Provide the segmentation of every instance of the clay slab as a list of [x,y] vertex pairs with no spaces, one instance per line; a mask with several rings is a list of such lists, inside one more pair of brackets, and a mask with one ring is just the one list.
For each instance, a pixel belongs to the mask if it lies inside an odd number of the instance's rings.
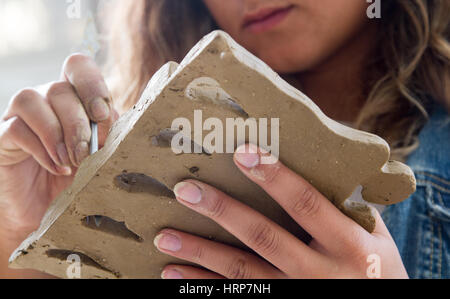
[[[161,229],[170,227],[243,248],[243,244],[212,221],[178,204],[171,191],[176,183],[188,178],[198,179],[216,187],[264,214],[303,240],[308,238],[305,232],[260,188],[248,180],[234,165],[231,154],[204,153],[196,154],[175,154],[170,147],[170,132],[173,119],[183,117],[194,123],[194,110],[202,110],[203,120],[214,116],[225,123],[227,118],[279,118],[280,132],[279,138],[280,160],[307,180],[339,208],[369,231],[374,230],[374,219],[370,209],[365,205],[345,202],[356,188],[362,185],[362,196],[368,202],[387,205],[402,201],[415,191],[415,179],[411,170],[404,164],[389,160],[390,152],[388,144],[377,136],[349,128],[328,118],[310,99],[282,79],[264,63],[239,45],[227,33],[215,31],[202,39],[179,65],[171,61],[154,75],[138,104],[113,126],[104,148],[83,162],[72,185],[55,200],[47,212],[39,228],[11,255],[10,266],[14,268],[31,268],[61,277],[67,277],[67,256],[76,252],[81,258],[82,278],[159,278],[163,267],[170,263],[186,263],[157,252],[152,240]],[[85,218],[99,214],[105,218],[99,227]]]

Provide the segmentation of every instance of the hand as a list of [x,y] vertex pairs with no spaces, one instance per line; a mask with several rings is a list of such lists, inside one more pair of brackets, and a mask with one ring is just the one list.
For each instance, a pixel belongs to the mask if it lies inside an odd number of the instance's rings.
[[212,219],[254,251],[254,254],[219,243],[171,229],[163,230],[155,239],[155,244],[161,252],[199,265],[209,270],[181,265],[169,265],[163,270],[162,277],[168,279],[178,278],[193,279],[223,278],[238,279],[317,278],[367,278],[367,271],[370,264],[369,256],[379,256],[380,278],[407,278],[407,274],[396,246],[380,216],[376,213],[376,229],[371,235],[352,220],[339,211],[335,206],[303,179],[279,162],[269,165],[260,165],[261,152],[251,145],[247,145],[245,154],[241,148],[237,150],[234,160],[237,166],[247,177],[260,186],[304,229],[312,236],[313,240],[308,244],[303,243],[287,231],[264,216],[218,190],[201,182],[190,180],[178,184],[175,188],[175,193],[179,202],[199,213]]
[[64,64],[60,81],[47,84],[45,90],[25,89],[17,93],[12,100],[0,123],[0,245],[2,252],[10,251],[15,248],[5,248],[9,242],[9,247],[16,246],[31,232],[37,228],[51,201],[61,192],[72,183],[77,168],[89,154],[89,144],[91,136],[90,120],[99,122],[99,144],[103,145],[111,125],[118,117],[112,106],[109,92],[101,73],[93,60],[80,54],[76,54],[69,57]]

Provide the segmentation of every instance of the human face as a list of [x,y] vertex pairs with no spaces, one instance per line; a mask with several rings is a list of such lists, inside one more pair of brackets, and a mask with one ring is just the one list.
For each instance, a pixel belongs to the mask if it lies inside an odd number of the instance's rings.
[[366,1],[359,0],[226,0],[203,0],[220,27],[227,32],[242,45],[264,61],[276,71],[280,73],[294,73],[311,70],[322,64],[362,35],[369,22],[366,12],[368,5]]

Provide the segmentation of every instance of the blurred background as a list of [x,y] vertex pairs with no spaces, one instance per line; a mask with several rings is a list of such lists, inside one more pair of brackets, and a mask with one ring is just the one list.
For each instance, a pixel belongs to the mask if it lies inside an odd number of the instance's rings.
[[58,80],[62,63],[69,54],[81,49],[89,13],[95,15],[100,0],[0,0],[0,114],[4,112],[12,95],[21,89],[35,86],[52,81]]

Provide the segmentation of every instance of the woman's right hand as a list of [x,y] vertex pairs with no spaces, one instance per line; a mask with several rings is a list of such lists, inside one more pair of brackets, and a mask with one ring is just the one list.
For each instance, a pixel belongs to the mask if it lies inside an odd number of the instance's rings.
[[99,146],[103,145],[111,126],[118,116],[112,106],[110,94],[100,71],[94,61],[88,57],[80,54],[74,54],[65,60],[60,81],[47,84],[41,89],[24,89],[14,96],[0,123],[0,241],[1,247],[10,246],[2,249],[12,251],[30,233],[38,227],[43,216],[49,205],[59,194],[72,183],[74,175],[81,163],[89,154],[89,145],[91,134],[90,121],[99,122]]

